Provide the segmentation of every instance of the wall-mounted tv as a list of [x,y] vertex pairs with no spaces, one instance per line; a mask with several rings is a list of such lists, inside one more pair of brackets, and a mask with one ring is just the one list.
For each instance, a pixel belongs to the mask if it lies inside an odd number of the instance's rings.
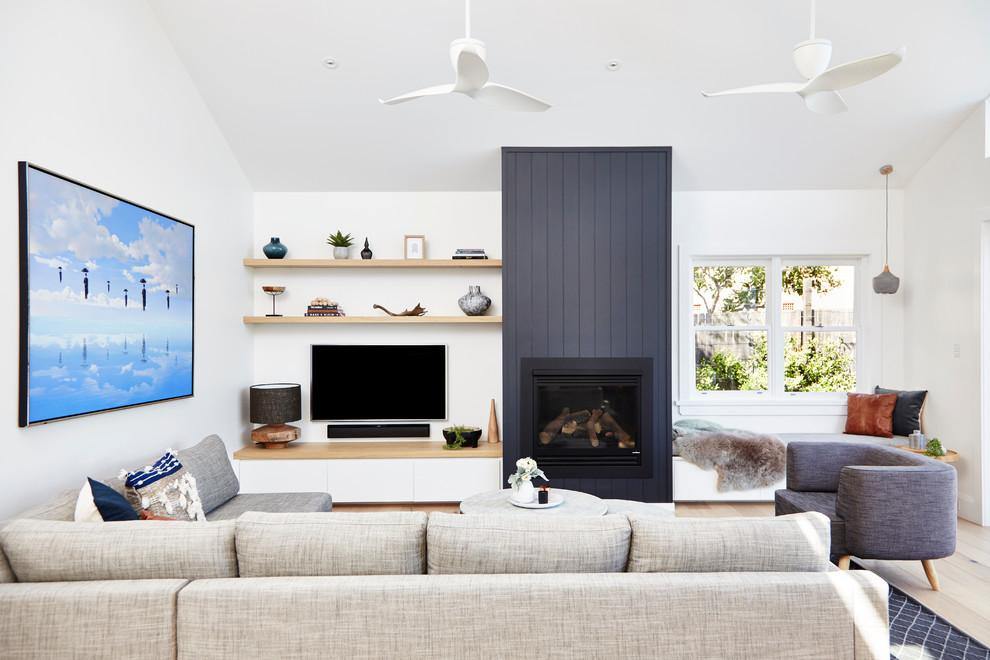
[[311,345],[310,419],[317,421],[434,421],[447,419],[447,351],[445,345]]

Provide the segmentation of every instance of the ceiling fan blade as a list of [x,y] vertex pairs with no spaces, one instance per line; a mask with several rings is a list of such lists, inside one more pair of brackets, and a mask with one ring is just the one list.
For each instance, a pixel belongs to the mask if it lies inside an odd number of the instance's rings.
[[451,57],[456,75],[456,79],[454,84],[456,91],[477,90],[484,86],[490,75],[485,60],[486,49],[482,42],[472,39],[459,39],[451,43]]
[[464,93],[478,101],[502,109],[518,111],[538,112],[548,110],[552,105],[522,92],[506,86],[488,82],[478,90],[465,91]]
[[768,83],[738,88],[716,92],[707,92],[702,89],[702,94],[706,97],[712,97],[736,94],[757,93],[793,93],[801,91],[806,83]]
[[846,111],[847,107],[839,94],[834,91],[820,91],[809,93],[803,92],[799,93],[803,98],[808,109],[819,114],[837,114]]
[[454,84],[445,84],[415,91],[387,100],[378,99],[380,103],[385,104],[392,105],[427,96],[447,94],[454,91]]
[[890,53],[866,58],[842,64],[827,70],[807,83],[805,87],[806,92],[834,91],[846,88],[868,81],[881,75],[891,69],[902,61],[906,52],[906,47],[902,47]]

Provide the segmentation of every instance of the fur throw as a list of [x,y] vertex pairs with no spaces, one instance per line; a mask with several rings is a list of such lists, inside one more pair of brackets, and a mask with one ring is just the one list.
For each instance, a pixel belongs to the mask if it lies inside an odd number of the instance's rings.
[[684,459],[704,469],[715,469],[718,474],[717,491],[722,492],[767,487],[778,482],[785,477],[786,457],[786,446],[777,436],[734,429],[722,429],[709,431],[697,431],[685,434],[675,439],[673,444],[675,452]]

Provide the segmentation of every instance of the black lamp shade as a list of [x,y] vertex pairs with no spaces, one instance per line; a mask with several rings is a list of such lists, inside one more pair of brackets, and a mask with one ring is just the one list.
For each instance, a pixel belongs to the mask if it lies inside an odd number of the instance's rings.
[[250,386],[250,422],[260,424],[281,424],[301,419],[301,388],[299,384],[287,383],[271,383]]

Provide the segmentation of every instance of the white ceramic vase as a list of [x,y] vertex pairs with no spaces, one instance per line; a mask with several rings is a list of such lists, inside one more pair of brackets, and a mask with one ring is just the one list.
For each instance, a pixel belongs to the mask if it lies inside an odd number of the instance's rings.
[[333,247],[333,255],[335,259],[345,259],[349,258],[349,247]]
[[535,501],[536,490],[532,482],[527,480],[519,480],[512,486],[513,492],[510,496],[517,502],[525,504]]

